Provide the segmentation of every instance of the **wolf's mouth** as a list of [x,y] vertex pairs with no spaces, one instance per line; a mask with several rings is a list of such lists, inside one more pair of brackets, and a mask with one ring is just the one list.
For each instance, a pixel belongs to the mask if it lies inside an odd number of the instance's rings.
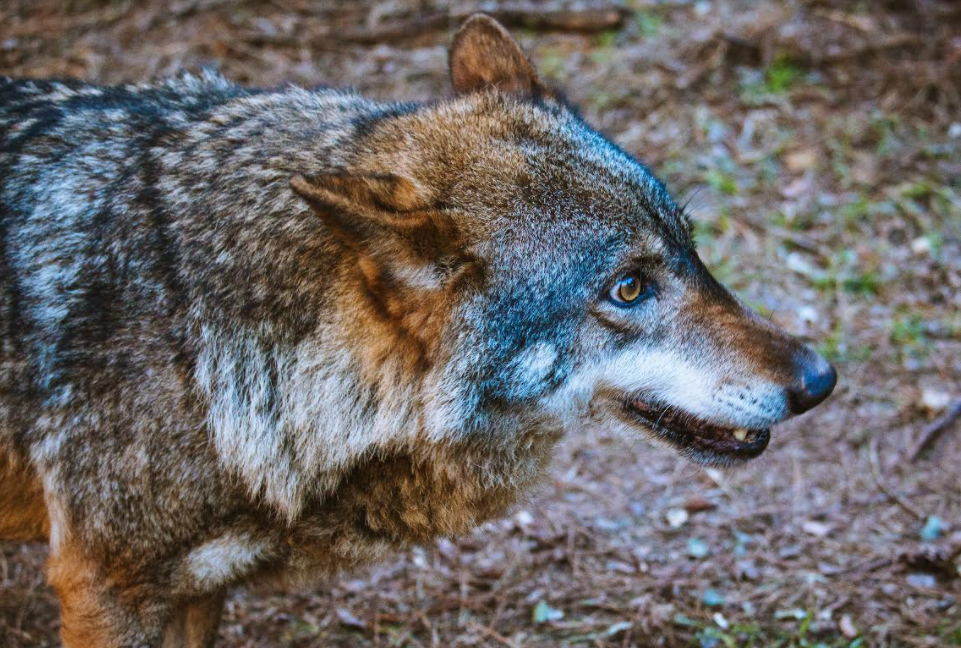
[[720,426],[678,411],[671,407],[655,406],[631,399],[624,403],[624,410],[631,419],[640,422],[657,436],[692,458],[709,463],[752,459],[760,455],[767,447],[770,440],[770,429],[750,429]]

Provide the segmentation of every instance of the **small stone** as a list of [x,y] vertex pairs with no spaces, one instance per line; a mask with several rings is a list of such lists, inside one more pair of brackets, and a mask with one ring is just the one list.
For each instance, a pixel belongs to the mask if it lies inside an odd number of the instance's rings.
[[830,576],[831,575],[835,575],[842,572],[842,568],[836,565],[823,561],[819,561],[817,565],[818,570],[821,574]]
[[712,589],[707,589],[702,596],[702,600],[705,605],[711,607],[716,607],[724,605],[726,602],[726,598],[723,593]]
[[932,248],[931,240],[926,236],[922,236],[913,239],[910,245],[912,252],[919,256],[924,255],[930,255]]
[[676,529],[681,527],[689,520],[689,513],[683,509],[671,509],[667,511],[666,516],[667,521],[670,527]]
[[686,551],[688,556],[698,559],[702,559],[709,555],[710,549],[706,542],[697,538],[690,538],[687,543]]
[[447,538],[440,538],[434,543],[437,549],[439,554],[452,563],[457,563],[460,556],[460,551],[456,544]]
[[616,531],[625,528],[629,523],[622,520],[614,520],[599,515],[594,522],[596,528],[603,531]]
[[608,627],[604,634],[608,637],[613,637],[618,635],[622,633],[631,628],[633,624],[631,622],[624,621],[615,623]]
[[944,525],[940,518],[936,516],[930,516],[926,521],[920,533],[921,540],[925,542],[933,542],[941,535]]
[[606,571],[632,575],[636,573],[635,566],[624,561],[610,560],[605,563]]
[[799,318],[803,323],[813,324],[819,322],[820,316],[816,308],[810,305],[806,305],[799,308],[797,312]]
[[831,527],[826,524],[811,520],[808,520],[802,524],[802,530],[809,534],[821,537],[827,536],[831,532]]
[[551,607],[546,601],[542,600],[537,603],[534,609],[532,615],[534,622],[539,624],[563,619],[564,613],[562,610]]
[[525,510],[521,510],[514,515],[514,520],[518,526],[525,527],[531,525],[534,521],[533,515],[529,512]]
[[933,575],[924,573],[914,573],[908,574],[907,579],[908,583],[914,587],[928,589],[932,589],[936,587],[937,583],[936,579]]
[[923,387],[921,390],[921,404],[923,408],[933,413],[938,413],[946,409],[949,405],[951,401],[951,395],[943,390],[931,387]]
[[809,149],[792,152],[785,157],[785,164],[789,171],[796,172],[800,172],[805,171],[814,167],[817,160],[817,155],[816,151]]
[[790,252],[787,256],[785,261],[788,268],[789,269],[803,276],[810,277],[817,277],[821,274],[801,253],[795,252]]
[[840,631],[846,638],[853,639],[857,637],[859,633],[850,615],[845,613],[841,618],[838,624],[838,627]]
[[715,468],[706,468],[704,471],[708,478],[721,488],[725,488],[728,481],[724,473]]
[[336,611],[336,616],[341,624],[347,627],[359,629],[366,629],[366,624],[352,613],[345,608],[338,608]]
[[800,546],[796,545],[789,545],[782,548],[778,551],[778,556],[783,559],[788,559],[795,558],[801,555],[802,551]]
[[423,547],[416,546],[411,549],[411,558],[414,565],[421,569],[427,569],[429,566],[426,552]]
[[804,619],[807,617],[807,613],[804,609],[798,608],[793,608],[787,609],[776,610],[774,616],[776,620],[794,619],[799,621]]

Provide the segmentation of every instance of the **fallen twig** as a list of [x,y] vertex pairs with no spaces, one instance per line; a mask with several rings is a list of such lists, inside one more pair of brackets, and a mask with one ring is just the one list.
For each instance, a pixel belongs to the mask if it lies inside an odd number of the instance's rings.
[[830,21],[850,27],[862,33],[870,33],[876,29],[876,27],[871,17],[864,15],[854,15],[838,10],[815,9],[811,14]]
[[[615,5],[601,5],[582,9],[550,10],[537,7],[533,5],[502,5],[485,12],[507,27],[544,31],[568,31],[584,33],[593,33],[622,27],[627,14],[623,8]],[[370,44],[407,39],[428,32],[443,29],[452,25],[456,25],[469,16],[470,12],[436,12],[416,16],[412,18],[390,22],[370,28],[362,28],[342,30],[329,34],[329,38],[341,41]]]
[[849,50],[823,56],[809,52],[805,52],[806,56],[810,58],[812,64],[817,65],[831,64],[858,58],[865,55],[890,49],[921,45],[924,41],[920,36],[913,34],[900,34],[885,38],[867,42],[862,46],[853,48]]
[[885,495],[897,504],[901,508],[919,520],[924,520],[928,517],[923,511],[888,487],[880,470],[877,447],[877,439],[873,438],[869,445],[869,456],[872,473],[877,488]]
[[494,640],[503,645],[508,646],[508,648],[517,648],[517,644],[513,641],[497,632],[489,627],[473,621],[469,622],[469,624],[473,629]]
[[893,564],[893,560],[889,558],[877,558],[855,564],[850,566],[839,569],[831,575],[836,576],[853,572],[865,574],[887,567]]
[[918,440],[908,458],[909,462],[917,460],[954,421],[961,417],[961,399],[959,399],[950,406],[945,414],[933,422],[923,430]]
[[751,217],[741,217],[738,222],[742,222],[762,236],[772,236],[817,256],[823,259],[830,259],[830,253],[826,246],[810,236],[766,223],[759,222]]
[[[914,34],[896,34],[888,37],[870,40],[860,46],[829,54],[792,47],[786,47],[786,53],[800,62],[811,67],[823,67],[856,59],[866,55],[887,50],[922,45],[924,41],[921,36]],[[716,36],[722,41],[751,52],[759,56],[763,55],[763,47],[761,41],[758,37],[747,37],[728,32],[721,32]]]
[[557,10],[547,10],[529,7],[499,7],[491,12],[492,16],[508,26],[536,30],[552,31],[550,30],[584,32],[589,33],[609,30],[621,27],[629,13],[622,7],[615,5],[602,5],[581,9]]

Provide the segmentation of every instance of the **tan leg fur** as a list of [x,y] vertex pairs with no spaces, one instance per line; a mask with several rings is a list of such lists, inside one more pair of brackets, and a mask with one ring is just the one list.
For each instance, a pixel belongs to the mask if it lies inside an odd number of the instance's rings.
[[163,648],[212,648],[215,643],[222,612],[225,593],[218,593],[207,598],[191,602],[175,612],[173,617],[166,627]]
[[[149,586],[118,574],[108,574],[101,564],[91,559],[69,535],[63,534],[58,547],[53,547],[48,566],[48,580],[57,592],[61,608],[61,640],[64,648],[136,648],[161,645],[171,614],[166,601]],[[191,628],[183,636],[192,636],[202,624],[194,619],[197,613],[185,608],[184,628]],[[209,645],[201,643],[184,643],[190,647]],[[209,633],[208,629],[200,633],[205,636]],[[198,618],[206,618],[202,613]]]
[[15,460],[12,456],[0,449],[0,539],[11,541],[24,541],[45,540],[49,535],[49,522],[40,482],[35,472],[28,466]]

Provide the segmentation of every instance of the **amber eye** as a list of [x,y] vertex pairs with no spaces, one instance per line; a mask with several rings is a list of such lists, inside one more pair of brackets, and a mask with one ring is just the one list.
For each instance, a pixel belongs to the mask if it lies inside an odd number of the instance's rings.
[[653,290],[652,286],[644,281],[638,272],[634,271],[623,276],[614,283],[609,292],[610,299],[616,304],[622,306],[633,306],[652,294]]

